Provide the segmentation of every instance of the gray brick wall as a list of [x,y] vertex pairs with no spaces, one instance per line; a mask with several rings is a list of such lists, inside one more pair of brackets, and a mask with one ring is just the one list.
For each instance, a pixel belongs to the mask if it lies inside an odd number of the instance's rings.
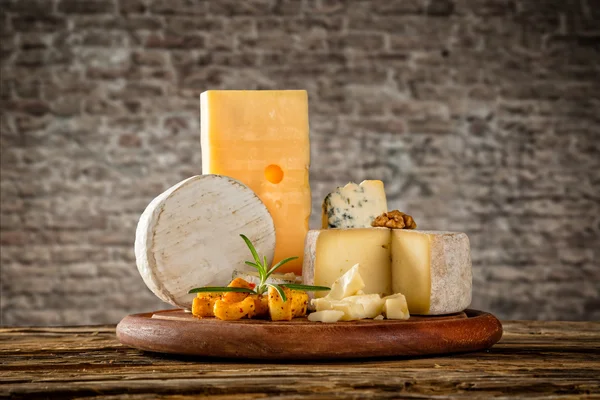
[[552,319],[599,319],[600,315],[600,2],[596,0],[408,0],[401,1],[283,0],[207,1],[167,0],[1,0],[1,50],[1,312],[3,325],[116,323],[124,314],[164,307],[146,288],[136,270],[133,253],[134,230],[139,214],[153,197],[181,179],[200,173],[199,94],[206,89],[267,89],[304,88],[309,90],[312,150],[313,225],[317,225],[320,201],[334,186],[367,178],[383,178],[393,207],[413,214],[421,228],[465,231],[470,235],[474,265],[474,307],[491,311],[503,318]]

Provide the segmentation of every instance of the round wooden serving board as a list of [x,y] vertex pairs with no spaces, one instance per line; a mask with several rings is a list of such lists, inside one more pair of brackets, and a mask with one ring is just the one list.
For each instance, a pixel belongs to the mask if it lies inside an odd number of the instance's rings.
[[243,320],[237,321],[223,321],[213,318],[199,319],[182,310],[167,310],[126,316],[117,326],[117,335],[121,343],[146,351],[210,357],[246,359],[303,360],[404,356],[417,356],[474,351],[486,349],[498,342],[503,334],[500,321],[490,313],[474,310],[443,316],[414,316],[405,321],[393,320],[366,320],[331,323],[310,322],[305,317],[287,321]]

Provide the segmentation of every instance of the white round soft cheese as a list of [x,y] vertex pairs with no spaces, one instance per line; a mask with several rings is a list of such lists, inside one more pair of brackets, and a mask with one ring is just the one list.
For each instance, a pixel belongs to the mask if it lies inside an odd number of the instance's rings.
[[163,301],[179,307],[190,309],[195,294],[188,294],[189,289],[205,286],[225,286],[230,282],[233,271],[244,267],[246,260],[253,260],[251,253],[239,234],[245,234],[252,242],[261,256],[266,255],[269,265],[273,258],[276,240],[273,220],[266,207],[251,189],[235,179],[219,175],[202,175],[191,177],[171,187],[152,201],[142,214],[137,226],[135,242],[135,251],[137,267],[148,288]]

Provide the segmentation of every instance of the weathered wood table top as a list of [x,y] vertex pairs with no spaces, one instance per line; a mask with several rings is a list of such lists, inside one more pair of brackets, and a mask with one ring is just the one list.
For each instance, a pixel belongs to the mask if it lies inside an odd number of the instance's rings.
[[153,398],[162,397],[177,398],[211,396],[222,399],[265,398],[323,399],[340,398],[461,398],[521,397],[558,398],[600,398],[600,322],[556,322],[504,321],[504,338],[489,351],[431,358],[362,360],[347,362],[311,362],[277,363],[194,359],[145,353],[122,346],[116,339],[114,326],[42,328],[0,328],[0,397],[21,398]]

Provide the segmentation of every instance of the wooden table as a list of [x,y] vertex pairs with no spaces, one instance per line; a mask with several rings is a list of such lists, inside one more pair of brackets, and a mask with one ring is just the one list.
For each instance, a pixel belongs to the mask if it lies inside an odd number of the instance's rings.
[[466,354],[416,359],[361,360],[352,362],[278,363],[191,359],[145,353],[122,346],[116,340],[113,326],[42,328],[0,328],[0,397],[25,398],[126,398],[131,399],[164,397],[175,398],[196,397],[200,394],[222,399],[267,398],[323,399],[340,398],[363,398],[382,399],[403,397],[418,398],[488,398],[493,397],[600,398],[600,322],[544,322],[513,321],[504,323],[504,338],[489,351]]

